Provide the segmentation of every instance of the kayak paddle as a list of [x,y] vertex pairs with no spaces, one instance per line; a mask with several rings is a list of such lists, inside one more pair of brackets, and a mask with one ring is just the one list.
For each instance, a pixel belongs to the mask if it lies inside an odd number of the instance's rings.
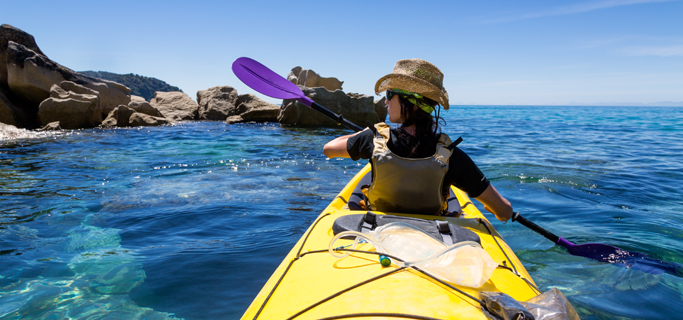
[[295,84],[274,72],[262,64],[250,58],[242,57],[234,61],[232,65],[232,69],[235,75],[246,85],[259,92],[270,97],[280,99],[296,99],[305,105],[318,111],[330,118],[334,120],[339,124],[343,124],[347,127],[356,131],[361,131],[363,128],[343,118],[343,115],[338,115],[322,106],[304,95],[303,91]]
[[570,254],[608,263],[617,264],[630,268],[653,274],[660,274],[665,272],[677,276],[683,276],[683,266],[677,264],[656,259],[650,257],[645,254],[627,251],[613,246],[597,243],[593,243],[577,245],[544,229],[523,217],[518,213],[514,213],[512,219],[517,222],[542,235],[546,238],[567,249]]

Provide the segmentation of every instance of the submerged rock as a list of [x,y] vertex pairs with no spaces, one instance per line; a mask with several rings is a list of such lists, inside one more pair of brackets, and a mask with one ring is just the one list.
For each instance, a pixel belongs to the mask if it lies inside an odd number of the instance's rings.
[[54,121],[56,122],[51,122],[46,125],[40,129],[37,130],[41,131],[53,131],[62,130],[61,126],[59,121]]

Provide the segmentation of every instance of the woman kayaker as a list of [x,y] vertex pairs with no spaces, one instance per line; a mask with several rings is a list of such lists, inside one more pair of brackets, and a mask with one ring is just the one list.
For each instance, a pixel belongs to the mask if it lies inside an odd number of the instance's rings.
[[405,59],[397,62],[392,72],[376,81],[375,93],[386,92],[389,122],[401,124],[398,128],[392,129],[383,122],[357,133],[336,138],[325,145],[323,151],[328,158],[343,157],[354,159],[370,159],[372,166],[372,183],[366,191],[370,209],[381,211],[444,215],[450,185],[454,185],[482,203],[486,209],[502,221],[507,221],[512,216],[512,208],[508,200],[501,196],[466,153],[451,144],[450,138],[439,130],[439,105],[448,110],[448,95],[443,85],[443,75],[437,67],[427,61],[418,59]]

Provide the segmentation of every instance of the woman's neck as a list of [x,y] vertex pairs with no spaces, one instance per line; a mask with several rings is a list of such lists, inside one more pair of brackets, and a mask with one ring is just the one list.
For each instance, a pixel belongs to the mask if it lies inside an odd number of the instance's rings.
[[402,125],[401,127],[403,130],[404,131],[412,136],[415,136],[416,134],[416,127],[414,123],[413,125],[407,126],[407,127]]

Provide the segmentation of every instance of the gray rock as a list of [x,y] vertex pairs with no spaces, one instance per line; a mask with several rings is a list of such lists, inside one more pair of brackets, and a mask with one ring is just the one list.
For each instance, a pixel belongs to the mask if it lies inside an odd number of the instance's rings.
[[[140,112],[135,112],[137,111],[129,106],[138,107],[148,103],[132,102],[127,106],[122,105],[114,109],[102,123],[100,127],[124,127],[147,126],[155,126],[167,124],[173,124],[174,122],[162,116],[156,116]],[[149,112],[148,107],[144,107],[140,109]],[[157,113],[154,114],[161,114],[155,109]],[[149,108],[153,108],[150,105]]]
[[16,108],[10,100],[5,96],[0,89],[0,123],[8,124],[11,125],[16,126],[17,124],[14,118],[14,111]]
[[98,97],[91,95],[81,95],[70,92],[67,92],[67,98],[60,98],[50,97],[44,100],[39,106],[38,115],[42,123],[46,124],[55,121],[59,121],[62,128],[67,129],[92,128],[98,126],[102,121],[102,114],[98,104]]
[[130,116],[136,111],[124,105],[121,105],[116,108],[110,112],[105,120],[101,123],[100,127],[129,127],[129,122]]
[[10,25],[2,24],[0,27],[0,85],[7,83],[7,51],[9,40],[22,45],[38,54],[45,55],[38,47],[33,36],[25,32]]
[[68,81],[62,81],[59,85],[62,89],[76,93],[80,94],[84,94],[95,95],[99,96],[99,92],[81,85],[74,83],[76,82]]
[[157,117],[142,113],[136,112],[130,116],[129,121],[129,126],[156,126],[168,124],[174,123],[166,118],[161,117]]
[[[115,117],[111,117],[109,115],[100,125],[101,128],[107,128],[116,127],[117,125],[117,120]],[[112,111],[113,113],[116,109],[113,111]]]
[[198,111],[198,120],[216,120],[221,121],[226,120],[226,118],[236,114],[236,107],[238,104],[238,96],[237,92],[233,87],[227,86],[219,86],[204,90],[197,91],[197,101],[199,106]]
[[54,121],[56,122],[51,122],[46,125],[38,130],[41,131],[53,131],[62,130],[61,126],[59,121]]
[[0,141],[5,140],[22,138],[26,136],[26,130],[18,128],[12,125],[1,123],[0,124]]
[[244,122],[277,122],[277,118],[280,106],[266,102],[251,94],[247,94],[238,96],[238,102],[239,104],[236,111],[237,115],[226,118],[226,122],[230,124]]
[[60,84],[64,81],[70,81],[74,83],[93,90],[99,92],[100,106],[104,116],[120,104],[126,105],[130,100],[130,89],[118,83],[86,76],[53,62],[45,56],[10,40],[7,48],[7,84],[14,95],[23,102],[21,107],[29,113],[35,114],[40,103],[49,97],[51,85]]
[[385,122],[388,111],[385,101],[387,97],[383,97],[379,100],[374,102],[375,106],[375,110],[378,116],[379,121],[381,122]]
[[159,110],[163,115],[166,118],[177,121],[190,120],[194,120],[198,119],[198,104],[193,101],[188,95],[182,92],[155,92],[155,97],[150,102],[151,105]]
[[164,118],[163,114],[149,103],[144,101],[140,102],[136,101],[131,101],[128,105],[128,107],[134,110],[137,112],[156,117]]
[[[342,90],[330,91],[322,87],[312,88],[300,87],[305,95],[324,107],[338,114],[342,114],[344,118],[360,126],[372,125],[376,123],[381,122],[375,109],[375,105],[371,96],[354,93],[345,94]],[[283,100],[278,116],[278,122],[287,125],[310,126],[334,126],[338,124],[335,121],[293,99]]]
[[82,94],[71,91],[68,91],[56,84],[51,87],[50,92],[50,97],[60,99],[72,99],[91,102],[97,104],[99,107],[99,97],[95,91],[89,90],[95,94],[82,93]]
[[131,95],[131,101],[140,102],[146,102],[145,98],[139,96],[133,95]]
[[287,80],[295,84],[297,84],[299,75],[301,73],[302,69],[302,67],[298,66],[296,67],[294,67],[289,73],[287,77]]
[[231,116],[226,119],[226,123],[228,124],[232,124],[245,122],[242,118],[241,116],[237,115],[233,116]]
[[293,68],[288,75],[287,79],[292,82],[298,85],[311,88],[316,87],[323,87],[330,91],[342,90],[343,81],[339,81],[337,78],[331,77],[322,77],[318,74],[312,70],[308,69],[304,69],[298,66]]

